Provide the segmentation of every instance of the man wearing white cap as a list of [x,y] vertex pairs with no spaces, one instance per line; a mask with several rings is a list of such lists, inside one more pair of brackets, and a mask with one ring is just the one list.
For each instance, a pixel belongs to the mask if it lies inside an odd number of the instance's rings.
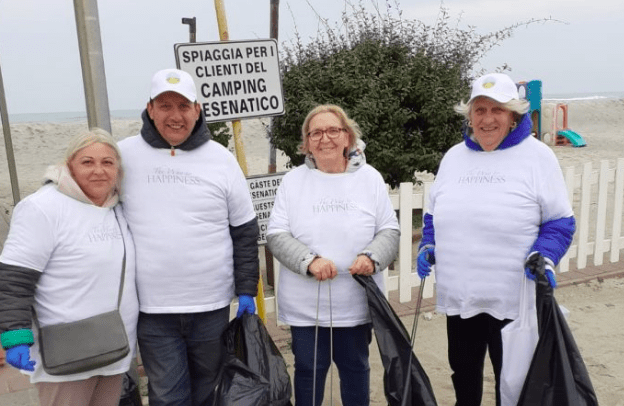
[[[473,82],[470,100],[456,106],[455,110],[468,120],[463,142],[452,147],[443,158],[429,195],[429,203],[423,219],[423,233],[416,265],[419,276],[425,278],[435,263],[437,312],[447,314],[448,357],[458,406],[481,405],[485,355],[489,353],[496,380],[496,404],[501,405],[500,381],[503,356],[502,330],[505,325],[518,318],[521,301],[520,295],[525,277],[535,279],[535,265],[538,258],[546,263],[546,274],[552,287],[556,286],[553,269],[570,246],[575,229],[575,223],[562,172],[557,159],[552,150],[533,136],[528,101],[520,99],[516,85],[506,74],[485,74]],[[507,404],[516,404],[522,383],[505,392]]]
[[139,350],[148,379],[149,405],[210,405],[222,357],[221,334],[228,325],[230,303],[236,294],[239,300],[238,317],[245,312],[254,313],[259,274],[257,246],[258,224],[244,176],[234,156],[220,144],[212,140],[196,97],[196,88],[191,75],[179,70],[166,68],[153,75],[150,99],[142,115],[143,126],[139,135],[127,138],[119,143],[125,165],[122,202],[135,241],[137,260],[137,284],[140,306],[138,329]]

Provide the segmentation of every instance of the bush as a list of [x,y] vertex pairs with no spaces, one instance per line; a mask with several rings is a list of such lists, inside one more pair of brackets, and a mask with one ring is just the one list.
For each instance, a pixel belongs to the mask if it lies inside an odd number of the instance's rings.
[[281,58],[283,91],[285,99],[285,115],[274,119],[271,133],[272,143],[289,157],[289,166],[301,165],[304,157],[299,154],[297,148],[301,141],[301,127],[307,113],[317,105],[330,103],[339,105],[360,125],[366,145],[366,160],[381,173],[387,183],[394,187],[401,183],[418,181],[414,176],[415,171],[436,172],[443,154],[453,145],[461,140],[462,117],[453,111],[453,106],[468,96],[472,79],[470,75],[478,60],[490,49],[509,36],[521,23],[487,35],[478,35],[473,28],[466,30],[450,28],[448,11],[442,6],[436,25],[431,27],[420,22],[401,20],[401,11],[393,11],[391,4],[386,0],[386,13],[369,14],[360,1],[358,7],[351,5],[352,13],[342,15],[342,31],[326,26],[325,32],[314,41],[304,46],[299,36],[292,45],[283,45]]
[[212,122],[207,124],[208,128],[212,135],[213,140],[219,143],[227,148],[229,140],[231,136],[229,129],[225,122]]

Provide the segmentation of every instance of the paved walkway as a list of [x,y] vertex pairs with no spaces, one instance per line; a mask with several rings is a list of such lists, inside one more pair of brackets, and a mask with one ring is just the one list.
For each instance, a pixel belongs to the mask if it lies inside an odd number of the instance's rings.
[[[0,366],[0,406],[39,406],[36,388],[30,384],[27,376],[22,374],[16,369],[8,365]],[[587,282],[594,279],[604,279],[616,277],[624,277],[624,260],[616,263],[608,263],[597,267],[589,266],[581,270],[575,270],[573,261],[570,266],[572,270],[566,273],[557,274],[558,289],[564,289],[568,286]],[[399,303],[397,290],[390,292],[390,303],[399,317],[414,315],[418,292],[418,288],[413,288],[412,301],[405,303]],[[279,347],[286,341],[290,339],[290,333],[287,326],[277,326],[275,318],[268,317],[267,327],[273,339]],[[421,312],[434,311],[435,298],[423,299],[421,306]]]

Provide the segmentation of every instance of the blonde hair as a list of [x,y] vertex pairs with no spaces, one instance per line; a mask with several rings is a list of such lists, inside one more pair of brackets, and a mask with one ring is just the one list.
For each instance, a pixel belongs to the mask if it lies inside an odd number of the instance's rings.
[[77,152],[84,148],[96,143],[99,143],[107,145],[112,148],[115,153],[117,160],[118,173],[117,180],[117,187],[120,191],[120,185],[123,178],[123,168],[121,160],[121,153],[117,145],[117,143],[110,133],[100,128],[96,127],[88,131],[80,133],[70,140],[65,153],[64,164],[69,165],[70,161],[73,159]]
[[302,142],[299,146],[298,149],[301,154],[307,155],[310,153],[309,144],[309,139],[308,134],[311,120],[318,114],[328,112],[333,114],[340,120],[341,124],[346,130],[349,136],[349,150],[353,149],[356,145],[357,141],[361,138],[362,134],[359,126],[355,121],[348,117],[347,113],[340,106],[329,104],[320,105],[311,110],[306,117],[302,126],[301,134],[302,136]]

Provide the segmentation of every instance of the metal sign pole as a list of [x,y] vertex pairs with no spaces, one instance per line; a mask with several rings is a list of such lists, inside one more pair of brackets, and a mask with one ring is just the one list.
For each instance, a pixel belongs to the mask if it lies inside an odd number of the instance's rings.
[[20,195],[18,181],[11,136],[10,131],[10,127],[8,115],[1,69],[0,67],[0,113],[4,136],[7,161],[9,169],[14,205],[16,205],[20,200]]
[[[270,0],[270,38],[278,40],[279,24],[278,26],[279,18],[279,0]],[[265,263],[267,275],[267,283],[274,287],[275,285],[275,280],[273,262],[273,256],[267,246],[264,247],[265,253]],[[269,158],[268,173],[276,173],[276,149],[270,137],[269,140]],[[272,131],[274,118],[271,117],[269,127]]]
[[189,39],[191,43],[195,43],[196,41],[196,17],[192,17],[194,18],[182,18],[182,24],[188,24],[189,26]]
[[[278,38],[279,24],[279,0],[271,0],[270,9],[270,38],[277,40]],[[269,160],[268,173],[276,173],[276,151],[275,147],[270,139]],[[273,118],[271,118],[271,128],[272,126]]]

